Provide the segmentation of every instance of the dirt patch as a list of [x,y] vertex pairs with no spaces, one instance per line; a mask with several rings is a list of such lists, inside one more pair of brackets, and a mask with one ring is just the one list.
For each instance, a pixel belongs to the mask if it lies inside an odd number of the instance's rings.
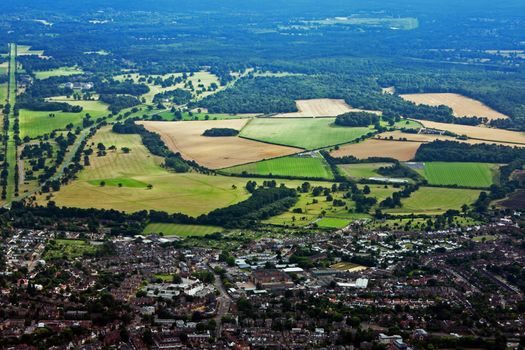
[[362,142],[354,144],[350,144],[343,146],[338,150],[333,151],[331,155],[335,157],[353,156],[359,159],[364,159],[372,157],[388,157],[403,161],[408,161],[413,159],[422,142],[409,142],[395,141],[371,139],[368,139]]
[[350,106],[342,99],[311,99],[309,100],[297,100],[296,103],[299,112],[291,113],[284,113],[275,115],[274,117],[293,118],[320,117],[332,117],[351,112],[359,112],[364,111],[380,115],[382,113],[378,111],[370,111],[354,108]]
[[208,137],[202,136],[204,131],[213,128],[229,128],[237,130],[241,130],[249,120],[245,119],[234,119],[230,120],[192,121],[175,122],[147,121],[139,122],[151,131],[158,133],[169,148],[175,152],[180,152],[185,159],[193,160],[206,167],[213,169],[217,169],[298,153],[302,149],[275,145],[249,140],[238,137]]
[[469,117],[484,117],[489,120],[500,119],[507,119],[508,116],[496,111],[479,101],[458,94],[450,93],[424,93],[420,94],[404,94],[400,96],[406,100],[419,104],[423,104],[433,106],[445,105],[452,108],[454,115],[458,117],[468,116]]
[[510,145],[515,144],[513,145],[521,144],[525,145],[525,133],[487,127],[481,126],[471,126],[452,124],[434,122],[419,120],[419,121],[424,127],[429,128],[448,131],[452,132],[458,135],[465,135],[470,138],[487,141],[492,141],[496,142],[507,143]]

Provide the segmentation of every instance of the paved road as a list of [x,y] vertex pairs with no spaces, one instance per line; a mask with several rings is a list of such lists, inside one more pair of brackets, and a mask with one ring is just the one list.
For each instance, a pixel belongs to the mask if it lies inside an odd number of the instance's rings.
[[208,270],[214,274],[214,285],[218,291],[219,291],[220,295],[217,299],[217,311],[215,319],[217,326],[216,333],[217,331],[217,337],[219,337],[221,333],[222,327],[221,321],[223,316],[227,314],[233,301],[232,297],[228,293],[219,275],[212,269],[210,265],[208,265]]

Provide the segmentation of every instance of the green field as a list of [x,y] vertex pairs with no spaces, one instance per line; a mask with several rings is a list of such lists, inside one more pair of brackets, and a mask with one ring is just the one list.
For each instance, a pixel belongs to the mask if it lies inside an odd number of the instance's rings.
[[97,246],[91,244],[91,243],[81,240],[59,239],[54,239],[46,248],[46,250],[43,256],[44,260],[62,258],[71,259],[84,256],[86,254],[91,254],[97,252]]
[[429,184],[434,185],[455,185],[465,187],[488,187],[492,185],[497,174],[498,166],[494,164],[480,163],[467,163],[445,162],[430,162],[425,163],[424,170],[419,172],[427,179]]
[[402,199],[403,207],[399,208],[385,210],[386,212],[394,214],[440,214],[450,209],[460,210],[463,204],[471,205],[479,196],[480,190],[440,188],[428,187],[421,187],[419,190],[411,194],[409,198]]
[[84,73],[82,70],[76,67],[61,67],[63,68],[51,69],[53,70],[39,71],[35,72],[35,75],[36,79],[41,79],[39,80],[46,79],[52,77],[67,76],[80,75]]
[[352,179],[367,179],[371,177],[383,176],[377,173],[377,169],[383,167],[392,166],[392,163],[360,163],[356,164],[349,164],[339,165],[338,168],[340,169],[341,173]]
[[159,234],[161,233],[165,236],[177,236],[182,237],[199,236],[203,236],[214,233],[224,231],[221,227],[212,226],[196,225],[172,224],[168,223],[149,223],[143,233],[146,234],[152,234],[154,233]]
[[0,84],[0,104],[5,104],[7,97],[7,91],[8,87],[7,83],[4,83]]
[[[158,157],[151,155],[143,145],[139,135],[127,135],[111,133],[110,127],[103,127],[91,140],[96,145],[100,142],[107,146],[114,145],[117,151],[107,151],[107,156],[99,157],[93,154],[90,158],[90,165],[84,168],[78,175],[78,179],[63,187],[50,198],[45,194],[38,196],[38,202],[44,204],[51,200],[55,201],[59,205],[84,208],[95,208],[114,209],[130,212],[134,212],[142,210],[157,210],[171,213],[180,212],[190,215],[200,215],[215,209],[231,205],[248,198],[250,194],[244,189],[248,179],[228,176],[209,176],[193,172],[180,174],[171,172],[160,166],[163,160]],[[118,183],[126,179],[152,185],[152,189],[123,186],[118,187]],[[294,188],[300,185],[302,181],[287,181],[281,181]],[[116,186],[99,186],[102,179],[107,182],[112,181]],[[126,154],[120,150],[123,146],[131,149],[130,153]],[[257,179],[258,183],[265,179]]]
[[90,184],[98,186],[114,186],[119,187],[142,188],[147,188],[148,184],[131,178],[113,178],[115,179],[110,179],[90,180],[88,181]]
[[256,140],[277,144],[307,149],[312,150],[353,141],[373,131],[375,129],[365,127],[357,128],[342,127],[333,125],[335,118],[292,118],[288,119],[282,118],[258,118],[249,122],[241,132],[240,136]]
[[223,170],[230,174],[242,174],[267,175],[316,178],[333,179],[334,177],[328,164],[319,154],[315,156],[295,156],[278,158],[234,167]]
[[[79,113],[38,111],[34,111],[23,109],[20,110],[20,132],[21,138],[27,137],[34,138],[46,134],[58,129],[63,130],[70,122],[74,127],[82,125],[82,120],[86,114],[90,114],[94,119],[108,114],[107,105],[98,101],[75,101],[70,99],[60,98],[52,98],[51,101],[66,102],[75,105],[79,105],[83,107],[83,111]],[[50,114],[54,114],[54,117],[50,117]]]
[[316,223],[318,227],[325,228],[336,228],[334,229],[346,227],[350,222],[351,221],[347,219],[329,218],[323,218],[316,222]]

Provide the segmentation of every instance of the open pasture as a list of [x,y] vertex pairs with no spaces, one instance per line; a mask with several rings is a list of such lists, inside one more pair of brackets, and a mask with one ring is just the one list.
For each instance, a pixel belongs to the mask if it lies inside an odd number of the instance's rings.
[[351,142],[375,130],[367,127],[359,127],[355,128],[338,126],[334,125],[334,118],[321,118],[297,119],[289,118],[285,119],[273,118],[259,118],[253,120],[241,131],[240,136],[255,140],[276,144],[302,148],[311,150]]
[[294,156],[284,157],[238,166],[232,168],[224,169],[225,172],[231,174],[242,174],[286,176],[295,177],[302,177],[317,178],[332,179],[334,177],[328,164],[320,155],[315,156]]
[[279,157],[300,152],[300,149],[275,145],[271,145],[238,137],[210,137],[202,136],[203,132],[212,128],[228,128],[240,130],[246,125],[248,119],[232,119],[230,120],[190,121],[182,122],[167,122],[147,121],[139,122],[149,130],[160,134],[163,140],[170,149],[175,152],[180,152],[185,159],[193,160],[206,167],[213,169],[217,169]]
[[498,166],[494,164],[480,163],[468,163],[446,162],[428,162],[424,164],[424,169],[420,170],[423,176],[427,179],[429,184],[434,185],[447,185],[467,187],[489,187],[494,183],[497,176],[497,172]]
[[[108,151],[106,156],[99,157],[95,155],[90,156],[90,165],[85,167],[78,175],[78,179],[65,186],[58,192],[53,193],[52,198],[58,205],[85,208],[115,209],[130,212],[145,210],[160,210],[172,213],[181,212],[190,215],[200,215],[215,209],[233,204],[248,198],[250,194],[244,189],[247,179],[222,176],[210,176],[194,173],[177,174],[168,171],[160,166],[162,159],[158,157],[151,155],[143,145],[139,135],[123,135],[112,133],[109,126],[99,131],[91,141],[96,145],[101,141],[107,148],[112,145],[116,146],[116,151]],[[152,189],[122,186],[101,186],[95,182],[101,179],[119,179],[130,179],[152,185]],[[47,203],[46,194],[37,197],[38,203]],[[131,149],[129,154],[122,152],[121,147],[127,147]]]
[[146,227],[143,233],[146,234],[162,234],[166,237],[173,236],[183,237],[196,236],[203,236],[214,233],[223,231],[222,227],[213,226],[195,225],[191,225],[168,223],[149,223]]
[[403,206],[400,208],[389,209],[384,211],[393,214],[403,214],[407,215],[412,213],[417,214],[440,214],[445,212],[450,209],[460,210],[463,204],[470,205],[478,198],[481,190],[441,188],[427,187],[422,187],[417,191],[412,193],[410,197],[402,199]]
[[[311,99],[307,100],[297,100],[296,103],[298,112],[290,113],[283,113],[275,115],[274,117],[295,118],[318,117],[333,117],[350,112],[359,112],[364,110],[351,107],[343,99]],[[366,111],[380,115],[382,112],[374,111]]]
[[477,100],[469,98],[459,94],[451,93],[421,93],[419,94],[404,94],[400,96],[406,100],[419,104],[434,106],[444,105],[450,107],[456,117],[461,117],[465,116],[470,117],[484,117],[489,120],[500,119],[506,119],[509,117],[497,111],[496,111]]
[[79,113],[75,113],[56,111],[52,112],[46,111],[35,111],[23,109],[20,110],[20,133],[22,138],[26,136],[33,138],[46,134],[58,129],[64,130],[69,123],[76,127],[81,124],[83,119],[86,114],[90,114],[92,118],[96,118],[108,114],[107,105],[106,105],[98,101],[79,101],[56,99],[49,99],[56,101],[69,103],[73,105],[79,105],[83,107],[83,110]]
[[39,71],[35,72],[35,75],[36,79],[47,79],[51,77],[70,76],[76,75],[80,75],[84,73],[80,68],[76,67],[61,67],[63,68],[51,69],[53,70]]
[[449,131],[458,135],[465,135],[470,138],[486,141],[490,143],[494,142],[499,143],[506,143],[510,146],[515,145],[525,145],[525,132],[512,131],[481,126],[472,126],[425,121],[421,120],[423,127],[440,130]]
[[403,161],[407,161],[413,159],[419,147],[423,143],[419,142],[411,142],[393,141],[372,139],[368,139],[363,142],[341,146],[338,150],[331,152],[331,155],[335,157],[353,156],[359,159],[366,159],[372,157],[388,157]]

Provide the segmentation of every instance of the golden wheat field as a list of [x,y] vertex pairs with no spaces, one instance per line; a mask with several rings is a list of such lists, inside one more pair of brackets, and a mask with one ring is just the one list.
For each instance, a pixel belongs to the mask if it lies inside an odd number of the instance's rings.
[[193,160],[202,165],[211,169],[217,169],[298,153],[301,149],[264,143],[237,137],[210,137],[202,136],[203,132],[212,128],[228,128],[240,130],[246,125],[249,119],[232,119],[230,120],[190,121],[176,122],[148,121],[139,122],[149,130],[158,133],[169,148],[174,152],[180,152],[185,159]]
[[275,115],[274,117],[291,118],[321,117],[332,117],[351,112],[357,112],[364,111],[380,115],[382,113],[378,111],[368,111],[351,107],[343,99],[312,99],[308,100],[297,100],[296,104],[299,111],[294,113],[283,113]]
[[510,145],[517,144],[525,144],[525,133],[481,126],[472,126],[453,124],[425,121],[420,120],[421,124],[427,128],[449,131],[459,135],[465,135],[469,138],[493,142],[491,141],[505,143]]
[[416,153],[422,142],[411,142],[395,141],[372,139],[368,139],[359,143],[344,145],[330,154],[335,157],[353,156],[359,159],[365,159],[371,157],[388,157],[403,161],[408,161],[414,158]]
[[458,94],[450,93],[423,93],[419,94],[404,94],[400,95],[403,99],[419,104],[423,104],[433,106],[445,105],[452,108],[454,115],[458,117],[468,116],[469,117],[484,117],[489,120],[500,119],[507,119],[507,116],[487,106],[481,102]]

